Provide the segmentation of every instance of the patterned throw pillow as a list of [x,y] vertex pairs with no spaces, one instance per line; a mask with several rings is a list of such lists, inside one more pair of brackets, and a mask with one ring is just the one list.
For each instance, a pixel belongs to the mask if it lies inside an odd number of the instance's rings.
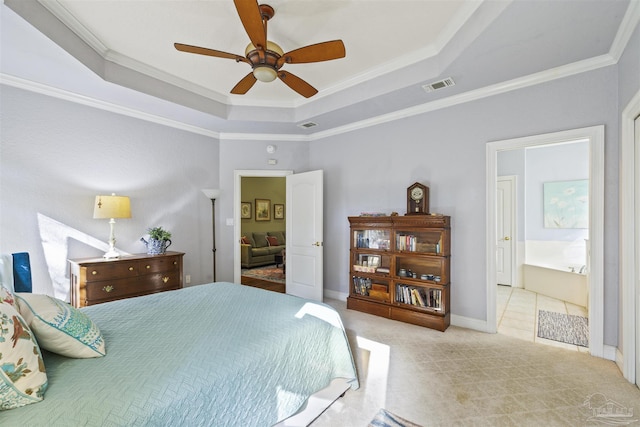
[[46,295],[23,293],[17,293],[16,297],[20,312],[34,332],[41,347],[55,353],[74,358],[84,358],[101,357],[105,355],[105,342],[99,329],[91,319],[83,312],[60,300]]
[[266,236],[266,240],[267,240],[269,246],[277,246],[279,245],[278,240],[276,237],[270,236]]
[[10,409],[41,401],[43,397],[48,384],[46,372],[41,353],[32,331],[14,306],[0,300],[0,410]]
[[2,302],[15,306],[15,300],[13,295],[12,292],[7,289],[2,285],[0,285],[0,303]]

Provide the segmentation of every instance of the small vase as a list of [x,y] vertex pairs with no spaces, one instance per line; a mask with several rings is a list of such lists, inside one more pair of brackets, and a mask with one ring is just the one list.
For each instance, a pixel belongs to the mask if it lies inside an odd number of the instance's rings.
[[148,242],[145,241],[147,248],[147,254],[151,255],[155,255],[164,254],[169,246],[171,245],[171,240],[159,240],[150,238]]

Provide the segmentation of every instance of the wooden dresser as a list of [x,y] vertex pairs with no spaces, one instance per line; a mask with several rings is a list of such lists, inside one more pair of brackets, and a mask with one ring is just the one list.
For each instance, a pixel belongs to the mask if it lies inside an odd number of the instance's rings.
[[110,260],[99,258],[69,259],[70,275],[70,301],[73,306],[80,307],[121,299],[182,288],[183,266],[183,252],[167,252],[162,255],[137,254]]

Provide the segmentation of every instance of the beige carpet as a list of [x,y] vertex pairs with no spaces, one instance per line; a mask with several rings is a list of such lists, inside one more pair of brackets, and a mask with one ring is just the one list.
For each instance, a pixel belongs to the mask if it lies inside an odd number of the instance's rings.
[[594,357],[584,353],[525,341],[503,335],[482,333],[452,326],[444,333],[346,309],[346,302],[328,300],[341,314],[353,349],[361,386],[359,390],[349,390],[313,423],[312,427],[366,427],[381,407],[423,426],[592,426],[605,425],[602,418],[594,418],[595,414],[611,408],[626,410],[628,425],[640,425],[640,390],[623,378],[614,362]]

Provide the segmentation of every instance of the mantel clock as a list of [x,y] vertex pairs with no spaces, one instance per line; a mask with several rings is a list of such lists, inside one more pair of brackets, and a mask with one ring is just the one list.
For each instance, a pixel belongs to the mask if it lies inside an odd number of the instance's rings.
[[406,215],[425,215],[429,213],[429,188],[417,182],[407,188],[407,211]]

